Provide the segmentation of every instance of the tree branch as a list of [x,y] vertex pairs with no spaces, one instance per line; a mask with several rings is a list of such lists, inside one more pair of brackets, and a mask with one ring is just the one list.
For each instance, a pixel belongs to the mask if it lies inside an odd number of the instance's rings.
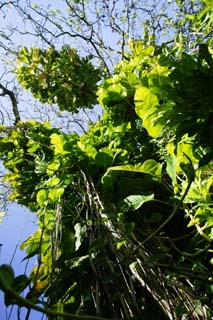
[[2,91],[0,94],[0,96],[4,96],[8,95],[12,103],[13,111],[13,113],[15,117],[15,124],[21,120],[19,112],[16,98],[14,93],[1,84],[0,83],[0,88]]
[[79,320],[108,320],[110,319],[100,317],[85,315],[86,316],[81,315],[77,315],[64,312],[59,312],[55,311],[45,308],[40,307],[35,304],[28,299],[26,299],[22,297],[14,290],[11,288],[5,287],[1,289],[5,290],[3,291],[6,293],[12,298],[14,298],[16,302],[19,306],[23,306],[29,309],[33,309],[37,311],[47,315],[51,317],[60,317],[64,319]]

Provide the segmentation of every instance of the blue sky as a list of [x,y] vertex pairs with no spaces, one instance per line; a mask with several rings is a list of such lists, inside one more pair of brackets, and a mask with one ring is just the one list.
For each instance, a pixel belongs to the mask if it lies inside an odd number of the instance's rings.
[[[24,207],[14,203],[9,205],[4,218],[0,226],[0,243],[2,244],[0,254],[0,264],[11,264],[17,276],[23,273],[29,274],[31,268],[35,261],[22,261],[25,256],[25,252],[20,250],[19,247],[20,243],[30,236],[30,234],[34,232],[36,228],[36,219],[35,214],[32,213]],[[6,308],[4,304],[4,299],[3,294],[0,290],[0,320],[13,320],[17,319],[17,308],[13,306],[11,315],[10,316],[11,307]],[[36,320],[41,319],[41,314],[36,312],[32,312],[33,319]],[[24,319],[24,313],[23,311],[21,319]]]
[[[28,261],[22,261],[26,255],[25,252],[19,249],[20,244],[30,236],[36,229],[36,216],[24,207],[14,203],[12,203],[7,206],[7,210],[5,212],[5,217],[2,218],[2,223],[0,223],[0,265],[5,264],[11,264],[15,272],[15,276],[25,273],[25,274],[29,275],[31,269],[35,262],[32,258]],[[9,8],[5,19],[0,11],[0,32],[8,31],[6,25],[12,25],[18,28],[23,26],[23,21],[12,8]],[[17,310],[18,310],[16,306],[6,308],[4,304],[4,296],[2,291],[0,291],[0,320],[14,320],[18,319]],[[32,37],[24,37],[16,35],[16,37],[11,39],[14,43],[28,46],[32,45],[33,41]],[[30,319],[37,320],[44,319],[41,313],[31,310]],[[11,109],[10,101],[1,97],[1,103],[0,107],[4,106],[7,110]],[[0,56],[0,75],[4,74],[4,68],[1,60],[7,59],[7,56],[5,59],[4,54]],[[20,316],[20,320],[25,319],[26,309],[22,308]],[[9,81],[15,75],[8,75],[5,80]],[[26,92],[22,98],[28,99]],[[57,1],[52,1],[53,3],[57,3]],[[43,2],[40,0],[36,3]],[[3,81],[1,76],[0,81]],[[3,211],[1,207],[0,211]]]

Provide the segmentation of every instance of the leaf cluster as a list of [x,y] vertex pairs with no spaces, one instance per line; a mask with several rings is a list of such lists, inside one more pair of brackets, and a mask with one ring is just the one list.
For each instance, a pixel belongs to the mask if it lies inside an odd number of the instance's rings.
[[68,46],[64,46],[60,51],[57,51],[51,47],[45,51],[38,48],[30,48],[29,51],[26,47],[22,47],[19,51],[17,58],[17,78],[21,85],[32,92],[33,96],[43,103],[53,104],[54,103],[58,105],[60,110],[62,111],[66,110],[72,113],[78,112],[80,107],[83,108],[92,108],[96,101],[97,82],[100,80],[101,73],[100,69],[94,67],[90,61],[91,59],[91,55],[81,59],[76,51]]

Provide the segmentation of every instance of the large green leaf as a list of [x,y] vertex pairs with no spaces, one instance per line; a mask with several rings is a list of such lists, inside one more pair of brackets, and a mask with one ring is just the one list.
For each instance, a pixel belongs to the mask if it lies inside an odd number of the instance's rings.
[[142,164],[140,163],[133,165],[124,165],[112,167],[108,168],[107,172],[112,171],[126,171],[133,172],[144,173],[152,175],[159,177],[161,176],[161,171],[162,169],[161,164],[152,159],[148,159],[143,163]]
[[157,95],[152,92],[149,88],[140,86],[136,89],[134,98],[136,107],[135,109],[136,113],[143,121],[143,126],[147,131],[150,136],[154,138],[158,137],[163,128],[163,125],[157,120],[162,117],[161,116],[160,110],[155,109],[159,105],[159,101]]
[[131,195],[125,198],[123,201],[128,207],[129,209],[136,210],[140,208],[145,202],[152,201],[154,198],[154,194],[151,194],[147,195]]
[[112,155],[109,154],[109,151],[108,153],[100,151],[96,154],[95,158],[95,162],[98,167],[102,167],[106,169],[107,168],[111,165],[112,165],[113,159]]
[[134,99],[136,108],[136,112],[138,116],[142,119],[145,117],[143,116],[147,116],[147,112],[149,115],[159,103],[157,96],[148,88],[146,87],[140,86],[136,88]]

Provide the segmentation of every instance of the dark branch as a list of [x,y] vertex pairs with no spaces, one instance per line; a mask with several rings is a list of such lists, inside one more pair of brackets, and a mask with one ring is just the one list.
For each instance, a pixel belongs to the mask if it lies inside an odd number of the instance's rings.
[[4,96],[8,95],[12,103],[13,111],[13,113],[15,117],[15,124],[19,121],[21,120],[19,112],[16,98],[14,93],[1,84],[0,85],[0,89],[3,91],[0,93],[0,96]]

